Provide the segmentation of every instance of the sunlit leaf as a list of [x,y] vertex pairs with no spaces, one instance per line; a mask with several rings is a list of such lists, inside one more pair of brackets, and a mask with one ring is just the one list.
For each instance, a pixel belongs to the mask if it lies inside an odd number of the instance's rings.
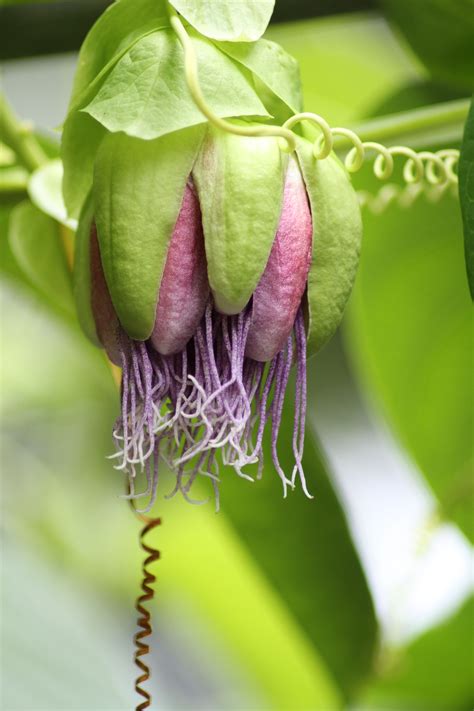
[[[84,110],[112,132],[123,131],[129,135],[146,139],[152,139],[205,121],[205,117],[195,105],[185,80],[183,51],[172,30],[162,30],[145,37],[135,44],[115,66],[92,101]],[[200,81],[203,93],[215,114],[222,117],[249,115],[267,116],[267,112],[251,85],[248,77],[233,61],[207,40],[194,35],[193,40],[195,45],[200,71]]]
[[380,711],[470,711],[474,706],[474,692],[472,656],[469,652],[472,647],[472,633],[474,622],[474,598],[469,598],[455,614],[411,643],[407,648],[393,653],[393,659],[388,658],[380,673],[379,680],[369,687],[364,698],[364,707]]
[[100,17],[89,32],[82,45],[79,56],[70,103],[70,108],[79,106],[86,95],[90,97],[91,89],[97,88],[97,83],[122,55],[141,37],[149,32],[169,25],[165,0],[121,0],[110,5]]
[[31,176],[28,183],[28,192],[33,204],[46,214],[53,218],[57,221],[73,229],[77,226],[77,221],[68,219],[62,193],[63,166],[60,159],[54,159],[37,169]]
[[[281,541],[277,531],[283,520],[270,518],[249,500],[251,484],[238,480],[235,487],[229,487],[222,512],[216,515],[209,506],[193,507],[183,501],[168,502],[161,507],[167,522],[154,540],[166,550],[162,564],[162,584],[169,596],[183,595],[232,651],[241,666],[254,676],[257,687],[268,700],[270,708],[311,709],[315,711],[338,711],[343,704],[335,682],[318,648],[308,636],[306,623],[310,624],[314,612],[308,605],[308,617],[302,626],[292,604],[288,604],[285,588],[281,589],[255,553],[254,541],[249,546],[249,539],[260,534],[264,524],[255,519],[246,532],[239,526],[237,530],[229,524],[226,514],[230,490],[239,497],[241,511],[247,506],[257,516],[263,516],[271,528],[264,534],[261,544],[263,550],[265,540],[268,557],[277,560],[282,572],[281,580],[290,573],[295,551],[287,548],[279,552],[273,540],[273,534]],[[306,580],[299,579],[300,596],[309,598],[316,593]],[[281,501],[281,489],[277,494]]]
[[466,123],[462,145],[459,166],[459,193],[463,218],[465,251],[466,266],[471,295],[474,300],[474,100],[471,104],[469,115]]
[[257,40],[264,32],[270,20],[274,8],[275,0],[230,0],[179,0],[171,0],[171,3],[184,18],[202,34],[213,39],[237,42],[248,42]]

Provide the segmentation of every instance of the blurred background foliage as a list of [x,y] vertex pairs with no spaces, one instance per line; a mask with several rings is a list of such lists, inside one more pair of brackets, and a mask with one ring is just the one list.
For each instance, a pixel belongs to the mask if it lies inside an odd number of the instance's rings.
[[[221,512],[216,516],[212,504],[194,507],[177,500],[158,502],[164,524],[154,538],[164,557],[159,562],[152,660],[155,707],[162,709],[285,709],[427,711],[469,711],[474,706],[472,633],[473,613],[470,584],[473,507],[472,470],[472,366],[471,305],[464,271],[458,199],[451,194],[434,203],[421,194],[408,209],[394,200],[380,215],[364,208],[364,242],[359,276],[342,332],[310,365],[310,400],[304,471],[316,498],[310,502],[297,492],[284,501],[271,468],[255,486],[228,474],[222,485]],[[117,391],[103,355],[85,341],[72,314],[67,257],[74,238],[58,207],[28,185],[28,172],[12,151],[0,147],[0,221],[2,276],[2,337],[3,639],[3,708],[18,711],[48,709],[128,709],[133,703],[132,633],[141,554],[136,541],[139,526],[120,497],[123,482],[106,459],[111,450],[110,429],[117,412]],[[436,0],[335,3],[332,8],[344,14],[328,16],[328,3],[287,3],[277,0],[277,18],[308,17],[270,26],[267,34],[300,61],[306,109],[320,112],[332,125],[353,125],[375,116],[462,97],[467,93],[473,68],[471,1]],[[51,158],[57,156],[57,126],[64,117],[76,56],[72,54],[4,62],[4,90],[19,116],[36,122],[43,149]],[[50,51],[76,50],[80,39],[71,20],[76,3],[71,0],[62,26],[45,22],[51,37],[63,36]],[[375,194],[379,188],[367,169],[354,177],[355,188]],[[39,3],[37,15],[26,5],[8,16],[29,25],[47,6]],[[15,51],[1,50],[5,58],[21,56],[23,37],[10,24]],[[460,128],[450,134],[451,146],[460,144]]]

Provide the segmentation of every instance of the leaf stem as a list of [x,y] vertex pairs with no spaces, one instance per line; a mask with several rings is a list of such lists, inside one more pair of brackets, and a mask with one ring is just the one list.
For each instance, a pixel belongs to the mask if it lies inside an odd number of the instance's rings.
[[[403,141],[405,136],[417,134],[433,129],[444,128],[449,125],[458,124],[461,138],[462,128],[467,117],[470,103],[468,99],[462,99],[419,108],[372,119],[358,125],[353,128],[362,141],[379,141],[398,142]],[[337,141],[338,147],[350,142],[342,138]]]
[[48,157],[33,134],[31,126],[20,121],[15,115],[4,96],[0,95],[0,132],[1,140],[14,151],[20,161],[31,173],[48,160]]
[[4,168],[0,171],[0,194],[21,194],[26,193],[27,189],[28,177],[27,171],[19,167],[10,167]]

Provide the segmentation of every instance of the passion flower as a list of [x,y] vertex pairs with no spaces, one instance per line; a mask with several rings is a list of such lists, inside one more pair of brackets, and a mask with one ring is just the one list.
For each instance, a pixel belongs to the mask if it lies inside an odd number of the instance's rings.
[[[302,464],[306,408],[306,358],[327,340],[339,323],[354,278],[361,231],[357,200],[344,169],[334,157],[315,161],[310,143],[299,138],[297,152],[290,156],[281,151],[277,137],[240,137],[209,126],[180,132],[180,140],[168,136],[151,141],[111,133],[103,140],[96,158],[92,191],[81,215],[77,237],[76,270],[76,297],[80,319],[87,334],[105,349],[110,360],[122,369],[121,412],[114,428],[116,468],[128,473],[132,497],[149,496],[148,511],[156,498],[160,459],[176,473],[176,491],[187,497],[198,474],[210,477],[217,496],[221,465],[230,465],[240,477],[252,479],[245,466],[258,462],[262,473],[264,432],[269,429],[273,464],[282,482],[284,494],[299,480],[305,493],[309,495]],[[293,439],[294,468],[284,472],[278,458],[278,435],[292,364],[296,368]],[[147,490],[137,493],[134,480],[141,471],[146,472]]]

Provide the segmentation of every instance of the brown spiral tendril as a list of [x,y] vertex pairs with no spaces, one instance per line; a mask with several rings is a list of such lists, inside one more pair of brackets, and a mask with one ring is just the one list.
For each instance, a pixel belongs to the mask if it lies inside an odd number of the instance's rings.
[[148,517],[137,513],[134,507],[133,501],[131,501],[132,509],[139,519],[144,525],[140,532],[139,541],[142,549],[148,554],[143,563],[142,568],[143,577],[141,585],[142,593],[136,600],[135,608],[139,614],[137,624],[140,629],[135,633],[134,638],[135,649],[134,658],[135,665],[143,672],[135,679],[135,690],[145,700],[137,704],[135,711],[143,711],[151,706],[152,699],[150,694],[142,685],[150,679],[150,668],[142,658],[150,653],[150,645],[142,640],[152,635],[151,612],[143,605],[154,598],[154,590],[151,586],[156,580],[156,576],[150,572],[150,566],[160,558],[160,551],[144,542],[145,537],[155,528],[161,525],[161,519]]

